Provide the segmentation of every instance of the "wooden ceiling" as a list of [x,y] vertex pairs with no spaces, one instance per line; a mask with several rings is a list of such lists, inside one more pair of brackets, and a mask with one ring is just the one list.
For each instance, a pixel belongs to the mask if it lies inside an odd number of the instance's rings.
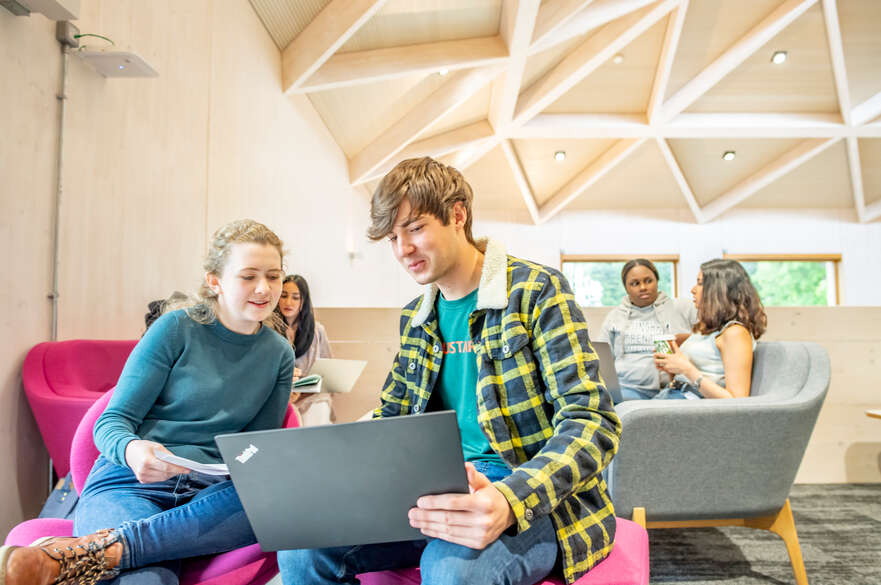
[[[475,213],[543,222],[564,210],[689,208],[696,222],[709,222],[733,208],[853,208],[860,222],[881,219],[881,0],[249,0],[282,53],[282,88],[288,94],[306,94],[349,160],[349,182],[369,188],[402,158],[431,155],[461,169],[475,189]],[[771,62],[776,51],[788,53],[782,65]],[[726,150],[736,152],[734,160],[722,160]]]

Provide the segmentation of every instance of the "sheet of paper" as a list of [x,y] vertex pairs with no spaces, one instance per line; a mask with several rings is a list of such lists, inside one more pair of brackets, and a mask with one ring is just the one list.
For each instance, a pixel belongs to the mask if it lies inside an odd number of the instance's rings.
[[229,473],[227,465],[221,463],[217,464],[207,464],[201,463],[185,458],[174,455],[170,453],[154,450],[153,453],[160,460],[184,467],[194,471],[209,475],[228,475]]

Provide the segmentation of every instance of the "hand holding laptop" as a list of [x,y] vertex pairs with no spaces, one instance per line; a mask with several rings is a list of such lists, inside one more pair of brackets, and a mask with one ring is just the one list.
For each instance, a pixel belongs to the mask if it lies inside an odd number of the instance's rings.
[[437,538],[478,550],[482,550],[497,539],[516,519],[507,500],[485,475],[477,471],[471,462],[465,464],[470,494],[446,494],[423,496],[417,500],[417,506],[410,509],[408,516],[411,526],[418,529],[427,536]]

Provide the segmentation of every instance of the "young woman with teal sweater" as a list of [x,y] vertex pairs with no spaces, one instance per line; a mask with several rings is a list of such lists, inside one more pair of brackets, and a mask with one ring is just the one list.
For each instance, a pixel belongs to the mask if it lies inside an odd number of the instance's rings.
[[292,346],[262,322],[270,318],[282,292],[282,242],[269,228],[248,219],[225,225],[215,233],[204,264],[206,279],[199,292],[199,300],[187,308],[167,312],[152,325],[130,355],[106,410],[94,425],[94,438],[100,454],[87,480],[77,508],[73,538],[55,538],[31,547],[4,547],[0,553],[0,585],[47,585],[51,583],[90,583],[116,577],[115,584],[178,584],[178,559],[228,551],[256,542],[231,481],[225,476],[206,475],[163,461],[160,454],[173,454],[203,463],[221,462],[213,437],[219,434],[280,428],[286,411],[294,366]]

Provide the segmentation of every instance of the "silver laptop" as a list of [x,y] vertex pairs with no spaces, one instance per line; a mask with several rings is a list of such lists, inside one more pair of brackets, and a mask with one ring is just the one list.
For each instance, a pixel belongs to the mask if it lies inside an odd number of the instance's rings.
[[606,342],[596,342],[592,341],[591,344],[598,357],[600,374],[605,384],[605,386],[611,395],[614,403],[617,404],[623,400],[620,391],[620,385],[614,363],[614,357],[609,344]]
[[261,548],[265,551],[352,545],[413,540],[426,537],[409,525],[407,513],[421,495],[447,493],[469,493],[457,421],[454,410],[334,425],[242,433],[216,436],[216,441]]

